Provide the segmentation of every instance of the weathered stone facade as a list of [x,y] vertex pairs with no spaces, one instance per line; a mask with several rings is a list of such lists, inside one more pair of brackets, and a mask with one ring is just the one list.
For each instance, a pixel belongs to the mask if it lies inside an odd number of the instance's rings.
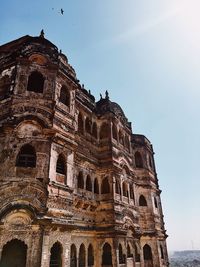
[[74,70],[69,64],[66,56],[59,52],[56,46],[42,36],[37,37],[25,36],[0,47],[0,188],[0,266],[43,267],[119,266],[155,267],[168,266],[168,259],[166,245],[166,239],[158,183],[153,156],[154,152],[151,144],[145,136],[132,133],[131,124],[127,119],[119,105],[110,101],[108,93],[97,102],[90,92],[80,85]]

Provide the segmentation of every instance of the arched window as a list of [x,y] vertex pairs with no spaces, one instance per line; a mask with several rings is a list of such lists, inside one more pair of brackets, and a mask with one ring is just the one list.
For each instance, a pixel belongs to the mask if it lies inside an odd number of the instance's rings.
[[92,135],[96,140],[97,138],[97,126],[96,122],[93,122],[92,129]]
[[65,105],[69,107],[70,107],[70,93],[66,86],[62,86],[60,92],[60,96],[59,101]]
[[116,179],[115,184],[115,191],[117,194],[121,194],[121,189],[119,181]]
[[90,244],[88,248],[88,267],[91,266],[95,265],[94,264],[94,253],[93,246]]
[[79,267],[85,267],[86,261],[86,255],[85,248],[84,244],[81,244],[79,251]]
[[91,134],[91,122],[89,118],[87,117],[85,121],[85,128],[87,133]]
[[11,79],[8,75],[4,75],[0,80],[0,100],[2,100],[9,97],[10,91],[10,87],[12,83]]
[[105,243],[103,247],[102,260],[102,266],[106,265],[111,266],[112,266],[112,255],[111,246],[107,243]]
[[101,126],[100,129],[100,139],[103,139],[111,137],[110,136],[110,129],[109,124],[104,122]]
[[58,173],[64,175],[66,174],[66,166],[65,161],[62,155],[59,155],[58,160],[57,158],[56,171]]
[[94,192],[95,194],[99,194],[99,185],[98,180],[99,179],[95,178],[94,185]]
[[113,140],[114,138],[117,142],[118,139],[117,128],[115,124],[113,122],[112,127],[112,134]]
[[139,206],[147,206],[147,202],[144,196],[142,194],[139,199]]
[[87,176],[86,181],[86,190],[91,191],[92,191],[92,183],[91,178],[88,174]]
[[137,151],[135,154],[135,164],[137,168],[143,168],[143,162],[142,157],[140,153],[140,152]]
[[102,182],[101,187],[101,194],[106,194],[110,193],[110,187],[109,182],[107,177],[105,177]]
[[84,181],[82,172],[79,172],[79,174],[77,178],[78,180],[78,188],[83,189],[84,189]]
[[84,134],[84,123],[83,118],[81,113],[79,113],[78,118],[78,129],[79,133]]
[[134,195],[133,186],[131,183],[129,187],[130,187],[130,198],[133,199],[134,199]]
[[23,167],[32,167],[32,168],[36,167],[36,155],[35,150],[31,145],[27,144],[27,145],[22,146],[17,157],[16,166]]
[[125,255],[123,255],[123,251],[122,246],[123,245],[119,244],[119,264],[124,264],[125,262]]
[[51,250],[50,263],[50,267],[62,267],[62,250],[63,252],[61,244],[58,242],[57,242],[52,246]]
[[44,78],[42,74],[40,72],[36,71],[35,71],[31,73],[28,79],[27,91],[32,91],[38,93],[43,93],[44,82]]
[[150,246],[146,244],[143,248],[143,252],[144,260],[152,260],[152,256],[151,247]]
[[71,246],[70,255],[70,267],[77,267],[77,256],[76,247],[73,243]]
[[126,182],[123,182],[123,196],[128,197],[128,187]]
[[10,241],[3,247],[2,254],[0,264],[0,266],[16,266],[25,267],[26,265],[27,251],[27,247],[24,242],[21,241],[17,239],[14,239]]
[[158,208],[157,200],[155,196],[154,198],[154,204],[155,208]]
[[163,248],[162,245],[160,245],[160,249],[161,259],[165,259],[164,258]]
[[136,262],[140,262],[140,254],[138,249],[136,245],[135,246],[135,260]]
[[133,257],[133,254],[131,252],[131,247],[129,243],[128,242],[127,249],[127,257],[129,258]]

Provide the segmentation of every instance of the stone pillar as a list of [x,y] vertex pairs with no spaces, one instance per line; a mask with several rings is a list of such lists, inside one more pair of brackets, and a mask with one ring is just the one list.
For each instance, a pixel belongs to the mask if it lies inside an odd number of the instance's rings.
[[94,251],[94,267],[100,267],[102,262],[102,246],[100,245],[103,245],[99,242],[96,242],[96,245]]
[[63,266],[70,266],[70,248],[66,247],[64,253],[63,252],[64,256],[63,254],[64,257],[64,261],[63,259],[64,263]]
[[112,250],[112,261],[113,267],[118,266],[119,266],[118,263],[118,240],[115,238],[112,243],[113,243]]
[[130,184],[128,182],[128,203],[130,203]]
[[41,260],[42,248],[43,232],[41,229],[40,230],[38,225],[32,234],[32,238],[31,238],[29,247],[27,253],[27,260],[28,266],[26,267],[40,267],[41,265]]
[[50,256],[49,245],[49,232],[48,234],[47,232],[43,234],[42,249],[41,265],[41,267],[49,267]]

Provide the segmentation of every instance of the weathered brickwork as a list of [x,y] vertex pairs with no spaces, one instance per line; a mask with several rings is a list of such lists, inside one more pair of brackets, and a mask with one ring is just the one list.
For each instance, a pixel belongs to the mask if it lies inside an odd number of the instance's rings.
[[0,261],[0,267],[11,267],[15,266],[26,267],[80,267],[87,266],[160,267],[168,266],[168,258],[166,244],[166,237],[157,176],[155,168],[153,148],[149,140],[143,135],[133,134],[130,123],[119,105],[111,101],[107,93],[96,102],[94,96],[79,83],[74,70],[69,64],[66,56],[53,44],[42,36],[32,37],[27,35],[4,45],[0,46]]

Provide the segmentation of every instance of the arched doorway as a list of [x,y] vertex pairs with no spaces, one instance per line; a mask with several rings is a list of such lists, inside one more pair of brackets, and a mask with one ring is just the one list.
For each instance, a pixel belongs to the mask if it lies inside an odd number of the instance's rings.
[[0,265],[2,267],[24,267],[26,266],[27,248],[27,247],[24,242],[21,241],[17,239],[13,239],[5,245],[4,245],[3,249],[2,254]]
[[144,267],[153,267],[153,263],[152,254],[151,248],[150,246],[146,244],[143,248],[144,263]]
[[58,242],[57,242],[52,246],[51,250],[50,265],[50,267],[62,267],[62,247],[60,243]]
[[93,266],[94,264],[94,250],[92,245],[90,244],[88,248],[88,266]]
[[73,243],[71,246],[70,261],[70,267],[77,267],[77,254],[76,247]]
[[81,244],[79,251],[79,267],[85,267],[86,263],[86,253],[84,244]]
[[110,244],[106,243],[105,243],[103,247],[102,260],[102,266],[112,266],[112,250]]

